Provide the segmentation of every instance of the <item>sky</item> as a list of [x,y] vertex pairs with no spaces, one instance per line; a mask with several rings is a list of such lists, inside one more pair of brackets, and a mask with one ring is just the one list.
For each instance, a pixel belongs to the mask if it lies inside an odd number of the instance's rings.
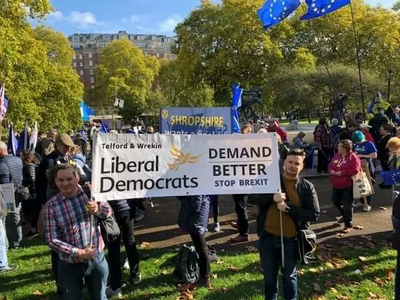
[[[200,0],[97,0],[50,0],[56,11],[50,14],[44,22],[47,25],[52,27],[68,36],[74,33],[116,33],[121,30],[125,30],[131,33],[158,34],[163,34],[169,36],[173,36],[173,30],[177,24],[189,15],[190,11],[194,9],[200,5]],[[366,2],[374,5],[379,3],[385,6],[391,6],[396,0],[366,0]]]

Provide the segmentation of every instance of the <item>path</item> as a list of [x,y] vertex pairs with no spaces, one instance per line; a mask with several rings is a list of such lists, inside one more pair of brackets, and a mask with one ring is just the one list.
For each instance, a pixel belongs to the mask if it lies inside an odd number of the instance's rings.
[[[147,210],[145,219],[136,226],[136,238],[139,244],[144,241],[150,243],[149,248],[162,248],[175,247],[180,244],[190,242],[190,236],[181,233],[180,229],[176,225],[178,217],[179,207],[179,201],[174,198],[154,199],[155,207]],[[391,190],[381,190],[376,185],[376,193],[372,204],[373,208],[370,212],[362,212],[361,208],[355,209],[354,225],[364,226],[364,230],[354,230],[349,234],[346,235],[346,239],[364,235],[372,235],[384,239],[391,229]],[[207,241],[219,249],[225,249],[225,247],[234,250],[240,249],[246,246],[254,246],[257,240],[255,223],[257,207],[249,207],[250,230],[250,242],[236,245],[231,245],[229,239],[237,234],[236,230],[230,226],[230,221],[235,221],[236,217],[234,210],[234,203],[230,196],[222,196],[220,200],[220,216],[221,232],[217,233],[207,233]],[[337,243],[338,239],[335,235],[339,232],[342,227],[337,224],[336,219],[339,215],[336,209],[331,202],[331,186],[327,177],[315,177],[310,179],[314,184],[318,193],[322,213],[317,223],[312,225],[312,229],[317,232],[319,242],[328,242]],[[379,209],[384,206],[386,210]],[[359,240],[360,243],[364,241]]]

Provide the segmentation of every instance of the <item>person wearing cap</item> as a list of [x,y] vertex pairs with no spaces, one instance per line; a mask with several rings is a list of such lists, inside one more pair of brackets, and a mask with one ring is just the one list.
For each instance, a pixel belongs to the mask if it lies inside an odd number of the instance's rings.
[[[35,186],[37,194],[37,200],[44,206],[47,201],[58,193],[58,189],[53,185],[48,182],[46,175],[48,171],[54,167],[59,164],[68,163],[72,159],[69,154],[70,148],[74,146],[74,142],[68,134],[65,133],[58,136],[55,141],[55,148],[53,152],[45,156],[40,163],[38,167],[38,171],[35,183]],[[58,255],[56,251],[52,251],[52,267],[55,280],[57,285],[58,271]]]
[[365,123],[361,123],[359,126],[360,131],[365,135],[365,140],[370,142],[374,144],[375,146],[375,142],[374,139],[372,135],[369,131],[370,128],[372,127]]

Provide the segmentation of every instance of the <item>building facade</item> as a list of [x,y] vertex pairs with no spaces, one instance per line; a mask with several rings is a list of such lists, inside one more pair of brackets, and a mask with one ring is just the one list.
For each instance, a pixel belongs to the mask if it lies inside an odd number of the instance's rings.
[[173,37],[168,37],[164,35],[134,34],[130,34],[125,31],[119,31],[118,34],[74,34],[68,37],[71,46],[74,50],[73,62],[73,66],[79,75],[86,88],[94,88],[96,84],[95,69],[96,65],[100,63],[102,49],[107,46],[110,42],[120,39],[128,39],[136,46],[143,51],[144,55],[148,56],[151,55],[160,58],[173,59],[177,56],[171,53],[170,49],[174,41]]

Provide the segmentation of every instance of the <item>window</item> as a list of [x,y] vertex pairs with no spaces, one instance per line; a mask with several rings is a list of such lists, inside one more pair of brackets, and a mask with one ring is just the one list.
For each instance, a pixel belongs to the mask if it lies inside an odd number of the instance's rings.
[[73,62],[73,66],[76,67],[77,66],[76,62]]
[[83,67],[83,62],[80,62],[79,65],[81,67]]
[[93,63],[91,59],[89,62],[89,66],[93,66]]
[[95,79],[92,75],[90,78],[90,83],[93,83],[91,84],[95,83]]
[[92,58],[92,53],[88,53],[88,57],[91,58]]
[[80,70],[79,73],[82,77],[84,74],[84,70]]
[[73,60],[76,60],[76,55],[73,55]]
[[83,58],[83,56],[81,55],[79,55],[79,59],[82,60]]
[[93,75],[94,74],[94,70],[92,69],[90,69],[90,75]]

